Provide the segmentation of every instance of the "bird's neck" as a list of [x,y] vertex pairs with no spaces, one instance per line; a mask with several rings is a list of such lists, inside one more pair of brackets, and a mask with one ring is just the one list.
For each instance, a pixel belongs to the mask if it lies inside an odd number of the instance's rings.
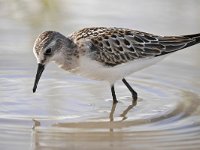
[[70,71],[77,68],[79,66],[78,59],[78,53],[76,56],[75,53],[76,50],[74,48],[73,53],[69,53],[69,50],[68,52],[64,51],[64,50],[59,53],[54,57],[53,61],[57,64],[59,65],[59,67],[65,70]]

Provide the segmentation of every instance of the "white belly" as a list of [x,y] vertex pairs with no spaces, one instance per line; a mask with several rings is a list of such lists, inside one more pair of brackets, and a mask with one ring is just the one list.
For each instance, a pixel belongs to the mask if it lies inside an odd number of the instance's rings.
[[110,82],[110,84],[112,84],[116,81],[121,79],[139,70],[143,69],[156,63],[166,57],[164,56],[157,57],[151,58],[146,58],[132,61],[118,65],[113,67],[109,67],[101,65],[99,62],[92,60],[89,58],[85,56],[84,56],[80,58],[80,66],[72,72],[73,72],[82,76],[86,76],[85,77],[97,80],[104,80]]

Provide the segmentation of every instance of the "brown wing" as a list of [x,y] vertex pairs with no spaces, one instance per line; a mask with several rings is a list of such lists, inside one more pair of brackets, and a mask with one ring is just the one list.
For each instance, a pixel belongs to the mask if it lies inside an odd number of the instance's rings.
[[143,32],[132,30],[120,28],[106,28],[103,27],[99,28],[86,28],[76,33],[76,41],[83,38],[90,39],[91,41],[90,51],[92,51],[92,58],[96,60],[105,64],[106,65],[113,66],[130,61],[140,58],[154,57],[162,55],[176,51],[184,48],[194,41],[195,39],[184,36],[168,36],[164,37],[151,34]]

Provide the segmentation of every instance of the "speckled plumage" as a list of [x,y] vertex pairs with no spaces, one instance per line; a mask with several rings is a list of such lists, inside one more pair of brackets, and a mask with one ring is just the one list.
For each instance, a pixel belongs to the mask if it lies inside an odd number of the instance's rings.
[[111,85],[111,90],[113,98],[113,102],[117,102],[114,88],[114,84],[116,81],[121,79],[126,86],[131,91],[133,99],[137,100],[137,93],[135,92],[124,78],[125,77],[139,70],[147,67],[161,60],[167,54],[196,44],[200,42],[200,34],[196,34],[180,36],[159,36],[134,30],[119,28],[93,27],[95,28],[85,28],[66,37],[58,32],[52,31],[46,31],[39,35],[35,42],[33,50],[38,62],[38,69],[33,90],[35,93],[38,82],[46,64],[52,61],[56,62],[60,67],[68,71],[88,77],[92,79],[108,81]]
[[[188,46],[193,43],[195,43],[195,39],[185,36],[159,36],[147,33],[134,30],[127,29],[121,28],[113,28],[97,27],[95,28],[85,28],[75,33],[71,36],[75,43],[81,43],[89,40],[91,45],[90,50],[92,53],[93,59],[110,66],[113,66],[132,61],[139,58],[154,57],[162,55],[182,49]],[[200,37],[200,35],[197,36]]]

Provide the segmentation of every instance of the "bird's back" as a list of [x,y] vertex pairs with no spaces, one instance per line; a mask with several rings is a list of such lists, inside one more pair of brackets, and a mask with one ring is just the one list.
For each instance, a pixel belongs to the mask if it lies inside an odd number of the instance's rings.
[[159,36],[139,31],[122,28],[114,28],[97,27],[93,28],[85,28],[77,32],[72,35],[73,40],[81,45],[83,42],[87,41],[88,47],[87,51],[91,58],[107,66],[115,66],[124,63],[143,58],[151,58],[163,55],[191,46],[200,42],[200,34],[187,35],[183,36]]

